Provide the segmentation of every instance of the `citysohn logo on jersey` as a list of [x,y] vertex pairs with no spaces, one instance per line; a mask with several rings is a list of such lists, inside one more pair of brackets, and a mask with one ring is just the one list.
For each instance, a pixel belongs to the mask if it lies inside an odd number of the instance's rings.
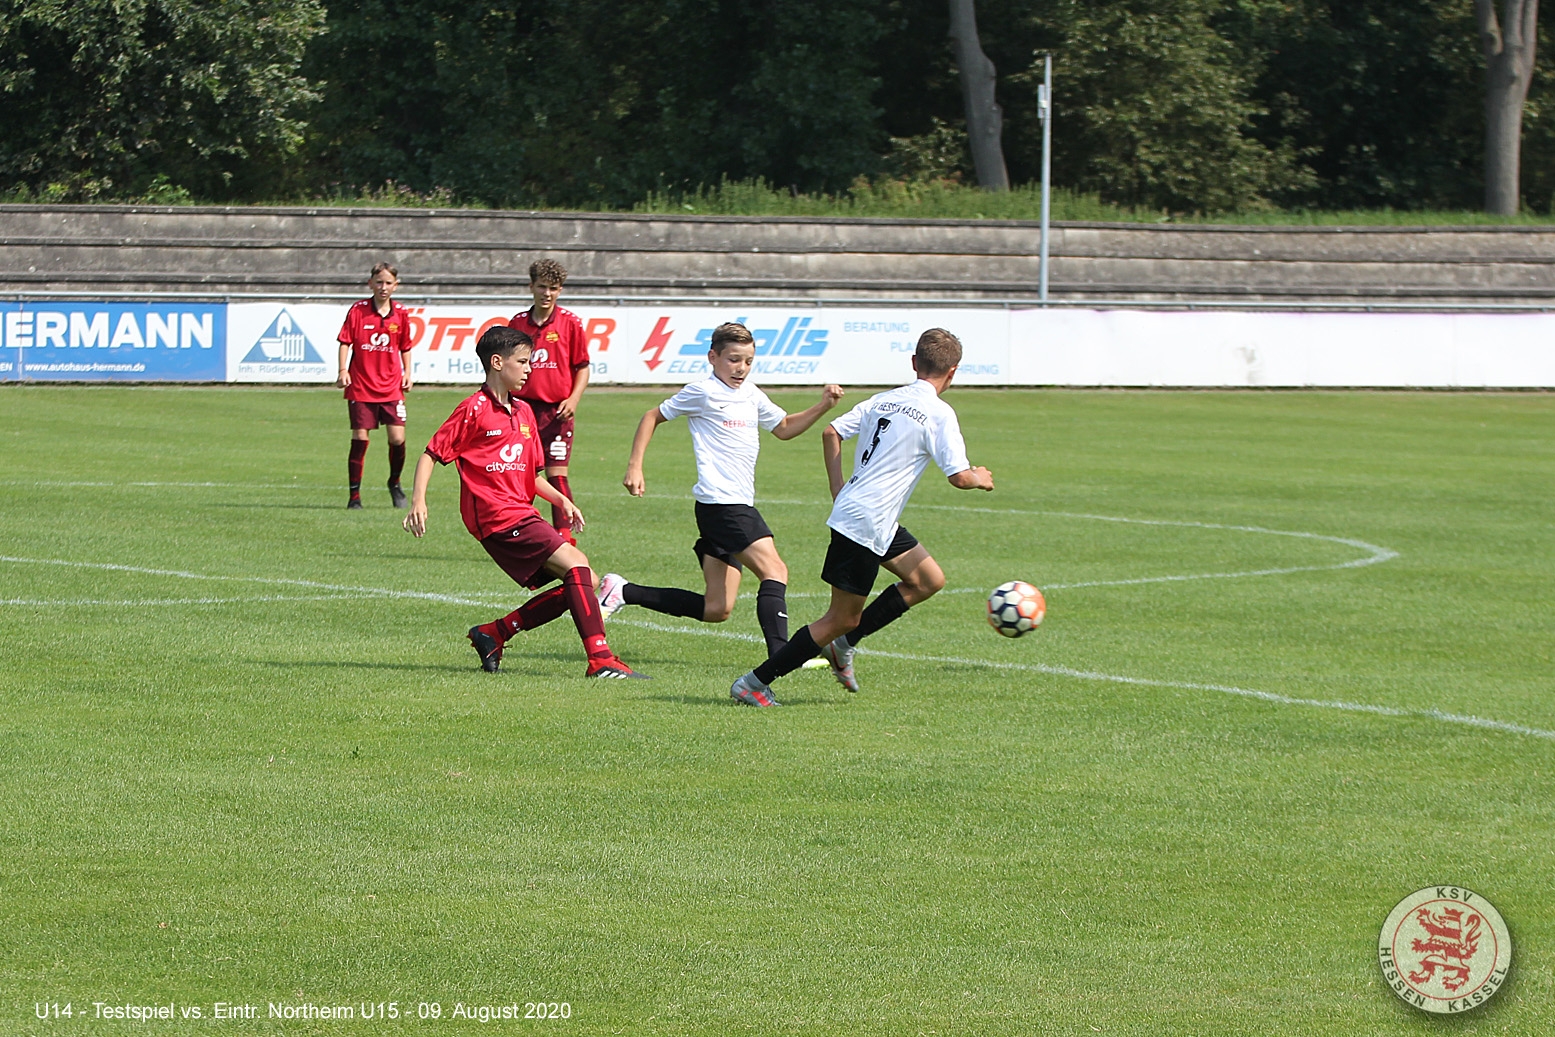
[[[831,330],[825,327],[812,327],[812,317],[789,317],[781,328],[750,327],[755,343],[755,371],[756,375],[773,374],[807,374],[815,372],[830,343],[829,338]],[[714,328],[708,327],[699,330],[693,340],[680,346],[677,359],[670,363],[668,373],[684,375],[706,374],[709,369],[706,358]],[[735,322],[746,324],[746,319],[742,317]]]

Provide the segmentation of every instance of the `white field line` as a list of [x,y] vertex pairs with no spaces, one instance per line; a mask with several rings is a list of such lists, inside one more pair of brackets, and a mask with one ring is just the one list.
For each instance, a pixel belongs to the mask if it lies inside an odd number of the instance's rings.
[[0,485],[45,487],[148,488],[191,488],[321,490],[335,489],[335,486],[294,483],[276,484],[245,482],[187,481],[133,481],[121,482],[99,481],[43,480],[0,480]]
[[20,598],[0,599],[0,606],[41,607],[141,607],[238,604],[281,602],[310,602],[344,600],[359,600],[366,596],[359,594],[331,594],[327,595],[265,595],[249,597],[222,597],[144,599],[26,599]]
[[[1294,705],[1396,717],[1415,717],[1555,740],[1555,732],[1484,718],[1449,713],[1436,709],[1418,710],[1357,703],[1299,698],[1240,687],[1133,677],[1045,665],[890,652],[861,648],[860,655],[1050,675],[1077,679],[1140,686],[1216,692],[1284,705]],[[170,599],[157,603],[201,604],[285,600],[320,600],[375,597],[408,598],[472,607],[501,607],[475,598],[433,593],[326,584],[313,581],[258,577],[237,577],[113,564],[0,556],[0,562],[61,566],[168,576],[176,578],[300,586],[336,592],[328,595],[301,597],[271,596],[237,599]],[[611,623],[661,632],[728,639],[757,645],[765,643],[760,637],[743,632],[674,625],[645,620],[615,619]],[[142,602],[91,601],[86,599],[49,602],[0,598],[0,604],[51,605],[134,605]]]
[[[1555,732],[1486,718],[1448,713],[1437,709],[1412,709],[1359,703],[1301,698],[1236,686],[1142,678],[1040,664],[1018,663],[905,653],[858,648],[858,654],[916,662],[927,662],[1042,674],[1075,679],[1137,686],[1213,692],[1249,698],[1270,703],[1363,713],[1382,716],[1430,719],[1448,723],[1472,726],[1545,739],[1555,740]],[[694,627],[684,627],[650,621],[613,619],[612,623],[656,631],[722,638],[763,645],[764,639],[751,634]]]
[[309,580],[208,574],[107,563],[97,563],[52,559],[40,559],[0,556],[0,562],[15,564],[48,565],[171,577],[194,580],[222,581],[277,586],[294,586],[346,595],[426,600],[449,604],[484,607],[489,607],[485,602],[467,597],[426,592],[332,584]]

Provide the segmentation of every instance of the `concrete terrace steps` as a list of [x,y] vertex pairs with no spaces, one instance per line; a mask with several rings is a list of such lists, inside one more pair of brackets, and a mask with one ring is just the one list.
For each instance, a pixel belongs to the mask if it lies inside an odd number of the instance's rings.
[[[422,294],[521,294],[531,259],[551,254],[568,265],[572,294],[913,297],[1028,299],[1037,294],[1039,231],[1034,222],[702,216],[386,209],[0,205],[0,291],[157,291],[348,293],[361,289],[371,263],[383,257],[399,264],[407,291]],[[1541,302],[1555,300],[1555,227],[1361,228],[1065,223],[1052,227],[1050,289],[1055,299],[1295,301]]]

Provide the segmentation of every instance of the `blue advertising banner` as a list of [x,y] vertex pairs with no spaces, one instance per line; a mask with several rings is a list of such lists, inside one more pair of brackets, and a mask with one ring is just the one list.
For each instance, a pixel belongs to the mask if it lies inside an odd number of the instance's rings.
[[225,303],[133,303],[48,301],[0,304],[0,380],[115,380],[226,381],[227,307]]

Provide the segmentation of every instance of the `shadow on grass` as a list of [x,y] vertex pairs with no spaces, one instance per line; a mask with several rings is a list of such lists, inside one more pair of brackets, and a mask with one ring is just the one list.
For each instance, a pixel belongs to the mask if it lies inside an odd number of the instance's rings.
[[344,670],[388,670],[456,673],[469,672],[484,675],[475,665],[375,662],[340,660],[300,660],[292,661],[270,660],[251,660],[251,664],[279,669],[308,668],[318,668]]
[[[680,705],[725,708],[725,707],[758,712],[756,708],[736,702],[725,691],[721,694],[711,692],[704,696],[687,694],[652,694],[643,696],[644,700]],[[836,702],[822,699],[794,698],[780,700],[779,709],[836,706]]]

